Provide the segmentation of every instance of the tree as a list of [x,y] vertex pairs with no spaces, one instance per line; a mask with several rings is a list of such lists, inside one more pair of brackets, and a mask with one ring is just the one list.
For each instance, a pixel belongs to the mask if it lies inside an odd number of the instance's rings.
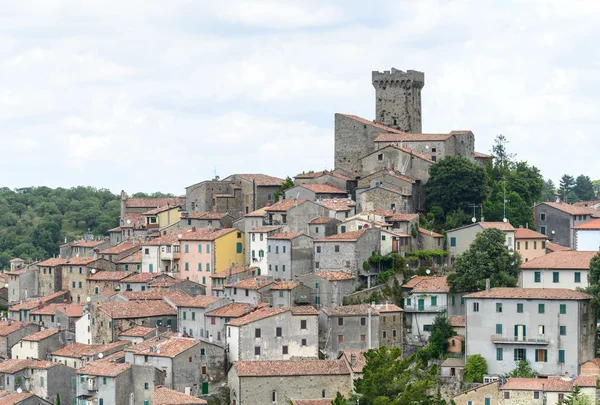
[[506,170],[512,163],[516,156],[516,155],[507,151],[507,146],[509,142],[507,138],[504,135],[500,134],[495,137],[494,144],[492,147],[492,152],[494,167],[499,168],[502,170]]
[[294,187],[295,187],[295,185],[292,179],[288,176],[287,176],[285,180],[280,187],[274,194],[274,198],[276,202],[284,198],[285,194],[285,191]]
[[60,395],[58,392],[56,395],[55,405],[61,405]]
[[556,197],[556,189],[555,185],[551,179],[547,179],[549,180],[545,181],[542,189],[541,196],[541,202],[551,202],[555,201]]
[[340,392],[337,392],[335,399],[332,401],[332,405],[349,405],[348,401],[345,398]]
[[430,209],[435,206],[440,207],[446,215],[456,210],[461,210],[465,212],[470,204],[481,204],[488,192],[488,187],[486,181],[486,173],[484,167],[465,158],[457,156],[451,156],[440,160],[439,162],[431,166],[429,170],[430,177],[428,181],[425,185],[426,201],[427,208]]
[[468,249],[457,257],[455,263],[455,272],[448,274],[447,281],[453,292],[468,292],[481,290],[485,288],[485,280],[490,279],[491,287],[516,287],[520,269],[521,259],[519,253],[510,251],[504,246],[505,240],[505,234],[498,229],[490,228],[478,233],[475,239]]
[[594,199],[595,195],[594,186],[590,177],[584,175],[580,175],[576,178],[574,188],[573,186],[573,191],[581,201],[589,201]]
[[588,395],[584,394],[581,390],[579,386],[574,386],[568,395],[562,399],[564,400],[559,401],[558,405],[591,405],[595,403],[595,399]]
[[592,296],[591,305],[595,310],[597,314],[600,314],[600,252],[590,259],[589,282],[589,287],[587,287],[585,291]]
[[483,377],[488,371],[488,367],[485,358],[478,354],[475,354],[468,357],[465,364],[464,373],[464,382],[474,382],[483,383]]
[[567,174],[566,174],[561,177],[561,179],[559,185],[560,195],[561,193],[562,198],[564,201],[568,201],[567,198],[568,195],[572,190],[575,184],[575,179],[571,176]]
[[532,369],[529,361],[525,359],[521,359],[517,364],[517,367],[510,372],[509,375],[510,377],[519,378],[532,378],[537,376],[537,372]]
[[456,334],[449,322],[448,318],[442,314],[438,314],[435,318],[433,323],[429,340],[429,345],[433,356],[440,358],[446,353],[449,345],[448,340]]

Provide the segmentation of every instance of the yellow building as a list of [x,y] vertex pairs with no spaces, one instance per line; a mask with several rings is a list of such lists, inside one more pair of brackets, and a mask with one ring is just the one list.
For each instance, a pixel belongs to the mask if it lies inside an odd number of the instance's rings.
[[211,288],[210,275],[225,271],[230,268],[240,266],[245,263],[245,242],[244,233],[235,228],[217,229],[201,229],[191,228],[182,233],[179,239],[180,251],[178,278],[191,280],[206,286],[207,290],[206,295],[211,295]]
[[143,213],[145,218],[145,222],[147,229],[159,228],[164,228],[168,226],[176,223],[180,221],[181,215],[181,209],[180,205],[172,206],[167,205],[167,206],[160,207]]

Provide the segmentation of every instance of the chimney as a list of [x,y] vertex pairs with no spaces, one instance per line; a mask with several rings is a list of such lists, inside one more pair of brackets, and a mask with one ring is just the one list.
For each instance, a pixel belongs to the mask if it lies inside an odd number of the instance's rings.
[[353,368],[356,366],[356,354],[351,354],[350,357],[350,367]]
[[556,197],[555,202],[557,203],[561,203],[562,201],[561,202],[560,194],[556,194]]
[[490,279],[488,279],[490,278],[486,279],[486,292],[489,292],[490,290]]
[[196,226],[192,227],[192,232],[196,232],[196,227],[194,227]]

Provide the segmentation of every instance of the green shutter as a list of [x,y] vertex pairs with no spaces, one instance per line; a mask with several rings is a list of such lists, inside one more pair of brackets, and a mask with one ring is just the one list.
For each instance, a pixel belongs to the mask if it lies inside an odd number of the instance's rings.
[[431,299],[431,306],[437,306],[437,296],[432,296]]
[[581,273],[579,272],[575,272],[574,275],[574,279],[575,283],[580,283],[581,281]]
[[518,349],[515,348],[514,351],[514,360],[517,361],[518,359]]
[[502,324],[496,324],[496,334],[502,335]]
[[451,237],[451,247],[455,247],[456,245],[456,237]]
[[523,337],[526,338],[526,327],[527,326],[523,325]]
[[208,393],[208,382],[203,382],[202,385],[202,395],[207,395]]
[[186,320],[187,318],[187,314],[184,310],[183,312],[183,320]]
[[559,281],[559,272],[553,272],[553,283],[558,283]]
[[538,313],[540,314],[544,314],[545,312],[545,304],[538,304]]
[[487,397],[485,399],[484,405],[491,405],[491,399]]
[[561,336],[565,336],[566,334],[566,326],[562,325],[560,327],[560,334]]
[[514,325],[514,336],[517,337],[518,335],[518,325]]
[[517,304],[517,313],[523,313],[523,304]]
[[548,362],[548,356],[547,349],[544,349],[544,362]]
[[455,297],[453,294],[451,297],[451,301],[453,306],[455,305]]
[[538,362],[539,360],[539,356],[538,351],[540,351],[536,349],[535,352],[535,362]]
[[242,244],[241,242],[237,242],[236,247],[236,252],[238,253],[242,253],[243,247],[242,248]]
[[560,304],[560,314],[566,314],[566,304]]
[[541,281],[541,272],[536,271],[534,274],[534,282],[536,283],[540,283]]

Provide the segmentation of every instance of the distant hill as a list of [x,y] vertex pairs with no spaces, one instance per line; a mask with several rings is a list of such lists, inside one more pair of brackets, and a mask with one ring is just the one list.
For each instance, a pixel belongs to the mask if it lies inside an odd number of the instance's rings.
[[[60,244],[64,243],[65,238],[70,241],[81,238],[88,233],[98,236],[107,235],[107,230],[119,225],[120,205],[119,197],[108,190],[79,186],[72,189],[40,187],[31,187],[12,190],[8,188],[0,188],[0,269],[8,269],[11,258],[18,257],[27,260],[40,260],[58,254]],[[149,195],[138,193],[134,197],[144,197]],[[164,196],[160,192],[148,196]]]

